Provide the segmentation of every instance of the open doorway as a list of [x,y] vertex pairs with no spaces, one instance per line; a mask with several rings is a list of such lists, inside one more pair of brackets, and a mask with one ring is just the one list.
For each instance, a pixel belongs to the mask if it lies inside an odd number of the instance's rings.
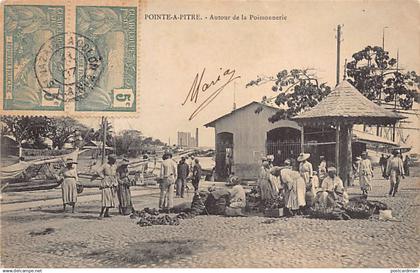
[[216,135],[216,172],[217,178],[227,178],[229,175],[229,171],[231,171],[234,164],[233,144],[233,133],[225,132],[221,132]]

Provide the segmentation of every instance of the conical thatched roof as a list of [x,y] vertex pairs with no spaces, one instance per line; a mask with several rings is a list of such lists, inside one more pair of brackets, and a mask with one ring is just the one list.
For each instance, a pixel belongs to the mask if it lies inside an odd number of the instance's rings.
[[300,114],[293,118],[296,121],[300,123],[316,125],[317,124],[334,124],[338,123],[357,124],[372,124],[383,125],[392,124],[405,117],[385,109],[366,98],[352,85],[346,81],[341,81],[331,93],[315,106],[307,111]]

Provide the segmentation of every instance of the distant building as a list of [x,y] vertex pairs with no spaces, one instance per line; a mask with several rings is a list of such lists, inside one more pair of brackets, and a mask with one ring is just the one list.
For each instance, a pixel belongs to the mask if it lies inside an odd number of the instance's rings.
[[194,137],[190,137],[189,139],[188,146],[191,147],[197,147],[196,140]]
[[183,147],[197,147],[197,142],[195,136],[194,138],[190,132],[178,132],[177,135],[177,142],[178,146]]

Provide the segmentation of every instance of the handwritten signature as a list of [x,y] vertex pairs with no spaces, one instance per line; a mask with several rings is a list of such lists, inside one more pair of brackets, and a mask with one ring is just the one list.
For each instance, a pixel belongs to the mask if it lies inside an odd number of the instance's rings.
[[[202,72],[196,74],[191,87],[183,103],[182,102],[183,107],[189,99],[189,101],[196,104],[199,99],[200,91],[203,93],[210,92],[213,86],[216,88],[219,83],[224,83],[218,87],[218,88],[208,95],[206,99],[199,104],[199,105],[190,116],[188,120],[192,120],[196,116],[203,110],[223,91],[226,86],[237,79],[238,79],[242,76],[235,76],[236,71],[233,69],[225,69],[222,74],[221,72],[216,79],[209,82],[204,82],[203,79],[206,71],[205,67]],[[222,68],[219,69],[222,70]]]

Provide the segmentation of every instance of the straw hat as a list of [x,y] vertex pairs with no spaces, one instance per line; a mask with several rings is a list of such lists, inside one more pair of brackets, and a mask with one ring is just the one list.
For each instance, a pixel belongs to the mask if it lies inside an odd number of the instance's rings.
[[310,153],[300,153],[300,154],[297,159],[297,161],[301,162],[302,161],[306,160],[310,157]]
[[261,161],[267,161],[268,160],[267,157],[263,156],[262,158],[261,156]]
[[337,171],[338,170],[334,167],[332,166],[328,168],[328,172],[332,172],[336,173]]
[[71,164],[79,164],[71,158],[67,158],[66,161],[66,165]]

